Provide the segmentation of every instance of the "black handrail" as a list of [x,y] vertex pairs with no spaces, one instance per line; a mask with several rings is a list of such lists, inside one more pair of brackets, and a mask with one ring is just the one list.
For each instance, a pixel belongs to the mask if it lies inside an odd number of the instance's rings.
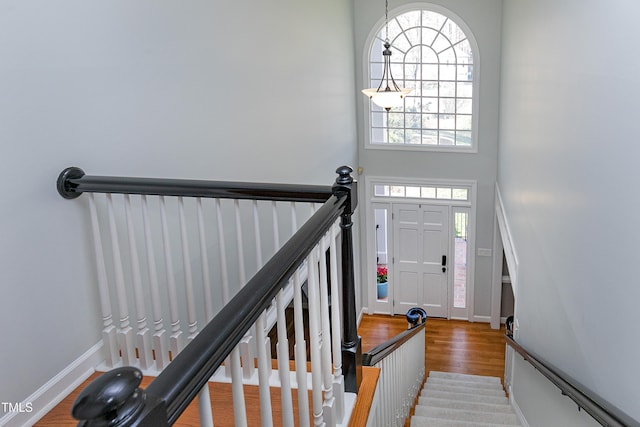
[[57,181],[57,188],[60,195],[68,199],[78,198],[83,192],[99,193],[138,194],[162,196],[173,196],[240,199],[324,203],[332,194],[331,186],[260,183],[216,181],[181,179],[97,176],[86,176],[84,171],[77,167],[69,167],[61,172]]
[[367,352],[363,354],[363,366],[373,366],[395,350],[418,333],[423,332],[426,323],[421,323],[401,333],[379,345]]
[[568,375],[533,353],[526,349],[516,342],[511,334],[505,334],[506,343],[510,346],[551,382],[560,389],[561,393],[574,401],[579,407],[583,409],[598,422],[604,426],[636,427],[640,427],[640,423],[613,405],[591,390],[573,379]]
[[[359,337],[351,332],[356,330],[353,266],[344,269],[345,261],[353,263],[353,250],[351,238],[352,215],[357,203],[356,183],[351,176],[352,168],[344,166],[336,170],[339,176],[327,195],[325,187],[313,186],[279,186],[275,191],[272,185],[253,184],[229,185],[222,189],[211,189],[220,184],[209,181],[163,180],[136,178],[125,178],[127,185],[113,177],[87,177],[80,168],[68,168],[59,175],[57,189],[64,198],[74,198],[83,192],[97,192],[207,197],[244,198],[258,200],[275,200],[283,200],[326,201],[323,205],[174,359],[144,391],[138,388],[140,375],[136,368],[119,368],[125,370],[112,370],[96,380],[99,384],[84,390],[74,404],[73,415],[87,416],[78,425],[92,425],[90,420],[110,420],[112,426],[164,426],[173,424],[190,403],[259,316],[270,304],[279,291],[285,287],[290,278],[322,237],[339,218],[342,231],[342,252],[343,270],[342,274],[343,326],[344,332],[342,348],[346,391],[358,391],[361,361]],[[123,393],[121,384],[126,384],[127,393]]]

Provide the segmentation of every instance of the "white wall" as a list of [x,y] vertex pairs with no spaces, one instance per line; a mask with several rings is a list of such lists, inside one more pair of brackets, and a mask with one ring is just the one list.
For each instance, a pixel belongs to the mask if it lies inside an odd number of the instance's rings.
[[[515,313],[519,323],[519,341],[634,417],[640,420],[640,364],[640,334],[637,327],[637,311],[640,294],[638,275],[640,230],[637,219],[640,206],[635,187],[640,178],[638,166],[640,147],[637,143],[640,58],[634,53],[640,4],[624,0],[540,0],[536,1],[510,0],[504,2],[499,167],[499,183],[519,260],[519,285]],[[514,398],[520,403],[531,426],[545,426],[544,388],[526,379],[531,375],[516,363]],[[565,407],[574,409],[559,413],[555,425],[576,425],[577,409],[568,399],[563,399]]]
[[0,324],[3,330],[0,352],[0,402],[20,402],[99,340],[100,321],[85,198],[65,201],[55,191],[55,179],[63,168],[76,164],[92,175],[123,175],[332,184],[336,166],[356,163],[352,9],[350,0],[311,2],[284,0],[273,2],[249,1],[240,2],[96,1],[63,0],[58,2],[8,0],[0,3],[0,172],[5,190],[0,202],[0,288]]
[[[357,103],[359,138],[358,145],[359,161],[365,176],[394,176],[411,178],[472,179],[478,181],[477,228],[476,246],[482,248],[492,248],[494,213],[494,197],[497,162],[501,11],[501,0],[468,1],[464,0],[434,0],[429,3],[443,6],[461,18],[471,30],[477,42],[480,53],[479,64],[480,80],[478,154],[462,154],[364,149],[364,136],[368,133],[363,124],[368,99],[361,94]],[[356,75],[358,88],[368,88],[370,83],[364,81],[363,61],[367,60],[369,46],[365,46],[367,38],[384,15],[384,1],[355,0]],[[491,307],[491,286],[492,262],[490,257],[476,257],[475,294],[475,315],[489,316]],[[390,0],[389,5],[390,16],[394,15],[394,9],[413,3],[418,7],[427,3],[408,0]],[[364,191],[361,191],[361,206],[365,206]]]

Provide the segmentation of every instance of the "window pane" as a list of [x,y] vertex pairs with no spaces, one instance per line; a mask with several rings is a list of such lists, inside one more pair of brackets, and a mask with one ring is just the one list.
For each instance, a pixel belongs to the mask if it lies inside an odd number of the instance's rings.
[[419,187],[407,186],[406,189],[406,197],[416,198],[420,198],[421,192],[421,188]]
[[415,27],[420,26],[420,22],[421,16],[420,11],[411,11],[398,16],[396,19],[399,24],[402,28],[406,30]]
[[451,64],[455,65],[457,61],[454,49],[450,47],[450,48],[446,49],[438,54],[440,64]]
[[436,80],[438,79],[438,75],[439,67],[437,64],[426,64],[422,66],[422,79],[425,80]]
[[421,197],[424,198],[428,198],[435,199],[436,197],[436,189],[433,187],[421,187]]
[[[440,113],[451,114],[455,114],[456,110],[456,100],[453,98],[441,98],[440,101],[439,107],[439,111]],[[442,123],[441,126],[442,128]]]
[[436,189],[436,195],[437,199],[451,199],[452,197],[452,189],[450,188],[440,188],[440,187]]
[[438,91],[439,85],[437,81],[423,81],[422,84],[422,95],[425,96],[432,96],[437,97],[438,95]]
[[434,114],[426,114],[422,116],[422,127],[425,129],[437,129],[438,127],[438,122],[437,118],[438,116]]
[[468,190],[466,189],[455,188],[453,189],[452,190],[452,198],[455,200],[468,200]]
[[440,79],[443,80],[455,80],[456,78],[457,65],[440,65]]
[[390,143],[404,143],[405,141],[405,131],[401,129],[390,129],[392,130],[388,130],[388,135],[387,135],[389,144]]
[[446,17],[440,14],[424,10],[426,11],[422,11],[422,25],[433,28],[441,28],[444,23],[447,19]]
[[440,92],[439,93],[440,96],[450,97],[454,97],[456,94],[456,83],[452,82],[440,82],[439,85]]
[[440,131],[439,134],[439,145],[444,146],[453,146],[455,145],[455,141],[453,132],[444,131]]
[[421,131],[419,130],[413,130],[407,129],[405,133],[405,137],[406,139],[405,143],[410,144],[421,144]]
[[471,116],[472,115],[457,115],[456,118],[456,129],[465,131],[467,130],[471,130],[472,123]]
[[389,186],[387,185],[376,185],[378,184],[374,185],[374,195],[377,196],[389,196]]
[[392,129],[399,128],[404,128],[404,114],[400,113],[392,112],[386,113],[387,115],[387,119],[388,121],[387,126]]
[[456,102],[456,112],[460,114],[471,114],[472,110],[472,103],[471,99],[457,99]]
[[455,115],[451,115],[441,114],[439,116],[439,128],[442,129],[451,130],[455,129]]
[[405,187],[403,186],[390,186],[390,196],[393,197],[405,197]]
[[409,112],[413,113],[414,112],[420,112],[421,110],[421,106],[422,102],[421,98],[413,97],[407,97],[405,100],[405,112],[409,113]]
[[457,131],[456,134],[456,145],[458,146],[471,147],[472,145],[472,136],[470,131]]
[[422,133],[422,144],[431,145],[438,145],[438,131],[436,130],[424,130]]
[[457,96],[460,97],[466,97],[471,98],[473,94],[472,87],[472,83],[468,83],[464,82],[465,83],[457,83]]
[[433,113],[437,113],[439,104],[438,102],[438,98],[423,98],[422,101],[422,111],[425,112]]
[[422,46],[422,63],[425,64],[434,65],[438,65],[439,63],[439,59],[437,54],[432,48],[428,46],[428,43],[424,43],[427,44]]

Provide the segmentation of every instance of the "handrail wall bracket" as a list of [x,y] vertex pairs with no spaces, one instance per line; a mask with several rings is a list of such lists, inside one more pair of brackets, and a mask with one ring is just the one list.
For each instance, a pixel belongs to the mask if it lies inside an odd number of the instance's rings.
[[82,194],[82,191],[77,191],[74,189],[78,186],[71,182],[72,179],[76,179],[81,178],[85,176],[85,172],[81,168],[75,167],[68,167],[61,172],[57,180],[57,189],[59,193],[63,198],[68,199],[74,199],[78,197]]

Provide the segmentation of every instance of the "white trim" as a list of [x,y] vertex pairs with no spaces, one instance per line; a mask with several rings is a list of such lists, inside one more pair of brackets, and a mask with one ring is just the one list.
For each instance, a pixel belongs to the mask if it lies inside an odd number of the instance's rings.
[[501,313],[502,293],[503,279],[502,281],[503,259],[503,254],[504,252],[502,240],[498,223],[497,214],[494,218],[493,239],[493,244],[494,252],[492,262],[491,304],[491,325],[492,329],[499,329],[499,318]]
[[[496,183],[495,198],[496,200],[495,205],[496,217],[499,228],[505,256],[511,280],[511,284],[514,296],[517,301],[518,279],[518,275],[519,263],[511,231],[507,220],[506,213],[502,199],[498,183]],[[500,272],[500,282],[502,279],[502,272]],[[494,254],[494,256],[502,256],[502,254]]]
[[474,315],[472,318],[473,318],[473,322],[484,323],[491,323],[491,317],[489,316]]
[[515,413],[520,423],[523,427],[530,427],[522,411],[519,407],[515,399],[514,398],[511,387],[509,387],[509,401],[513,410]]
[[367,307],[365,307],[363,306],[360,311],[357,317],[357,325],[359,326],[362,320],[364,314],[368,311]]
[[[472,180],[398,177],[370,176],[364,176],[365,187],[364,191],[366,203],[363,210],[365,231],[365,238],[364,263],[362,261],[364,282],[367,290],[368,304],[368,313],[394,314],[393,304],[388,304],[390,311],[382,311],[378,309],[378,304],[370,284],[376,283],[375,270],[375,257],[368,256],[375,253],[375,224],[372,224],[374,204],[387,204],[390,208],[393,201],[404,203],[411,203],[437,205],[444,205],[452,207],[470,207],[469,220],[468,251],[471,255],[468,259],[469,275],[467,279],[468,295],[468,316],[466,320],[473,321],[474,317],[475,295],[474,291],[475,279],[476,233],[477,199],[477,180]],[[373,185],[381,182],[392,184],[394,183],[419,186],[424,185],[459,187],[468,187],[470,192],[468,200],[421,199],[405,198],[375,197]],[[391,266],[390,274],[392,274],[392,264],[388,264]]]
[[33,425],[45,415],[66,397],[92,374],[95,372],[95,367],[104,360],[103,349],[102,341],[93,346],[52,378],[22,402],[26,403],[30,403],[33,408],[33,412],[13,413],[8,413],[0,419],[0,425],[4,427]]
[[[472,148],[457,148],[449,146],[437,146],[410,144],[371,144],[370,101],[368,97],[362,96],[364,120],[364,148],[375,150],[388,150],[434,152],[450,152],[464,154],[478,154],[479,136],[479,121],[480,105],[479,101],[481,66],[480,51],[474,34],[462,18],[450,10],[440,5],[429,3],[413,2],[391,9],[388,14],[391,19],[406,12],[413,10],[429,10],[443,15],[450,19],[463,30],[471,47],[473,55],[473,66],[472,123]],[[368,85],[371,80],[370,71],[370,63],[371,51],[376,34],[382,29],[386,20],[382,16],[374,25],[367,37],[364,45],[362,66],[363,78],[363,84]]]

